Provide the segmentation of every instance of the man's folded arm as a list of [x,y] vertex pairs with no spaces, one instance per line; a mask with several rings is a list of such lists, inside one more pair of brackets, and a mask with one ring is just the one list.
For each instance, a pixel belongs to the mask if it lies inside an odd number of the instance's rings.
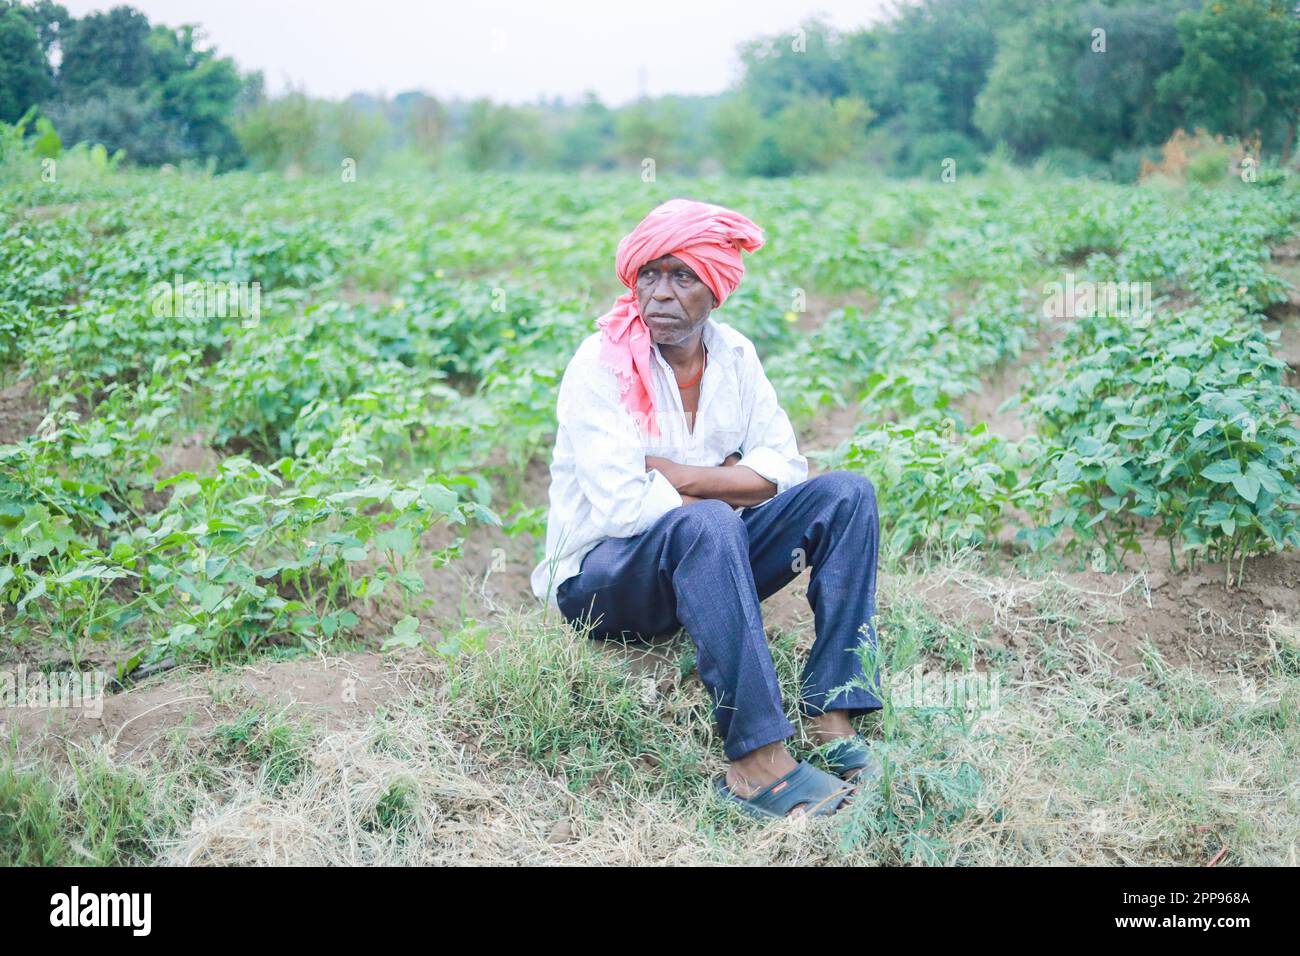
[[669,480],[657,470],[646,471],[642,442],[631,414],[624,409],[618,397],[616,383],[607,389],[589,380],[590,372],[564,375],[556,408],[558,421],[568,431],[575,460],[575,472],[580,489],[590,504],[601,535],[611,537],[630,537],[644,532],[662,515],[683,504],[682,497]]

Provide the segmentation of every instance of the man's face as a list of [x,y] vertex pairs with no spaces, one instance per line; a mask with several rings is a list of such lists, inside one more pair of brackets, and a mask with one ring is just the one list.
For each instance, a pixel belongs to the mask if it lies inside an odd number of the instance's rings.
[[650,330],[653,341],[661,345],[677,345],[687,341],[699,330],[716,304],[712,291],[684,262],[670,254],[648,262],[639,268],[636,279],[636,293],[640,312]]

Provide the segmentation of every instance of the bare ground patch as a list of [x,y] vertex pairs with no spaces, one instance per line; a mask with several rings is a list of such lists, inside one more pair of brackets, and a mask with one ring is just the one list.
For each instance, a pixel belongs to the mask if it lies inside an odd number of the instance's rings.
[[191,473],[199,475],[206,475],[214,473],[220,463],[220,456],[211,445],[211,437],[203,432],[193,432],[175,438],[166,446],[159,451],[159,463],[154,473],[155,478],[161,480],[182,473]]
[[1266,330],[1273,329],[1279,332],[1279,338],[1275,346],[1275,354],[1289,365],[1287,383],[1293,387],[1300,387],[1300,236],[1271,249],[1271,261],[1268,267],[1269,271],[1290,283],[1286,301],[1275,304],[1265,311],[1272,321],[1265,326]]
[[44,418],[47,408],[47,403],[35,394],[32,381],[27,379],[0,390],[0,445],[19,442],[31,436]]
[[1076,316],[1076,308],[1082,295],[1080,291],[1064,315],[1052,317],[1039,325],[1034,341],[1013,360],[993,369],[977,391],[961,397],[956,403],[955,408],[971,426],[984,422],[990,431],[1012,440],[1019,440],[1033,429],[1020,416],[1021,408],[1011,401],[1021,395],[1032,370],[1046,359],[1065,332],[1066,327]]
[[1246,583],[1240,588],[1226,588],[1223,567],[1212,565],[1187,573],[1134,569],[1116,573],[1085,572],[1053,573],[1040,577],[982,575],[952,567],[922,574],[909,584],[908,591],[919,596],[943,619],[984,637],[991,646],[1031,656],[1043,641],[1087,639],[1112,660],[1121,674],[1141,667],[1151,647],[1169,665],[1190,666],[1205,672],[1256,671],[1266,666],[1278,643],[1292,640],[1300,620],[1300,553],[1292,551],[1248,559]]
[[97,741],[111,754],[124,760],[155,751],[169,743],[176,731],[187,737],[200,734],[252,707],[310,721],[321,728],[334,729],[367,721],[383,703],[426,683],[433,665],[420,654],[356,654],[247,665],[229,670],[201,670],[163,675],[119,693],[104,696],[102,710],[55,707],[36,708],[16,707],[0,708],[0,730],[56,756],[71,748],[75,751]]

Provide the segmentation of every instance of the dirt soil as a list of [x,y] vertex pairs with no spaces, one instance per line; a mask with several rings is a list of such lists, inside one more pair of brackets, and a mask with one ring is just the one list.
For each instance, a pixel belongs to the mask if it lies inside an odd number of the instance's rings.
[[1003,410],[1002,405],[1020,394],[1032,370],[1046,359],[1076,315],[1074,307],[1083,293],[1079,292],[1066,314],[1048,319],[1041,324],[1034,339],[1013,361],[1005,363],[992,371],[977,391],[961,397],[956,403],[956,407],[970,427],[982,422],[987,424],[990,431],[1012,440],[1019,440],[1032,431],[1031,424],[1022,419],[1019,408],[1015,406]]
[[1269,271],[1291,283],[1286,301],[1274,304],[1266,312],[1272,321],[1266,324],[1266,329],[1279,331],[1279,338],[1274,347],[1276,354],[1289,365],[1287,384],[1293,387],[1300,387],[1300,236],[1272,249],[1272,261],[1269,265]]
[[17,443],[29,437],[36,429],[46,414],[47,406],[46,402],[35,395],[32,381],[29,379],[0,390],[0,445]]
[[1300,622],[1300,555],[1293,551],[1248,560],[1245,584],[1229,590],[1222,565],[1210,565],[1191,573],[1133,569],[1117,573],[1083,572],[1053,574],[1043,578],[984,576],[951,571],[929,573],[914,583],[913,591],[943,620],[968,629],[994,647],[1029,653],[1042,641],[1083,634],[1112,659],[1120,674],[1141,666],[1146,648],[1153,645],[1167,665],[1188,665],[1213,672],[1258,670],[1270,661],[1269,642],[1293,641]]
[[288,720],[301,720],[328,730],[367,722],[386,701],[417,686],[428,685],[434,668],[426,656],[413,651],[387,655],[372,653],[248,665],[233,670],[170,672],[135,686],[123,693],[105,695],[101,714],[79,708],[0,708],[0,732],[40,746],[51,757],[74,751],[99,737],[116,757],[127,758],[167,747],[176,733],[189,738],[236,719],[250,706],[260,713],[280,713]]

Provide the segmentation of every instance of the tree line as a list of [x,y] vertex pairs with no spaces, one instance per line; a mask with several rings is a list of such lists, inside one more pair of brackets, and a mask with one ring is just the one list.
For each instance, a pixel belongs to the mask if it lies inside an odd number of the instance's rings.
[[611,108],[591,93],[575,102],[558,98],[525,105],[443,99],[422,90],[387,98],[358,93],[342,101],[320,100],[295,90],[268,97],[262,75],[217,54],[197,25],[168,28],[125,6],[75,19],[53,0],[0,0],[0,122],[16,123],[34,107],[46,120],[39,131],[67,143],[96,142],[140,165],[199,163],[221,170],[243,167],[298,170],[337,169],[341,161],[399,168],[602,170],[652,160],[663,168],[773,176],[849,167],[918,175],[947,160],[977,169],[986,155],[999,147],[1022,161],[1045,158],[1068,171],[1127,179],[1180,127],[1229,137],[1285,164],[1294,152],[1300,104],[1300,2],[1293,0],[924,0],[900,7],[885,21],[862,30],[840,31],[815,18],[781,34],[757,37],[740,46],[742,76],[736,87],[714,96],[662,96]]

